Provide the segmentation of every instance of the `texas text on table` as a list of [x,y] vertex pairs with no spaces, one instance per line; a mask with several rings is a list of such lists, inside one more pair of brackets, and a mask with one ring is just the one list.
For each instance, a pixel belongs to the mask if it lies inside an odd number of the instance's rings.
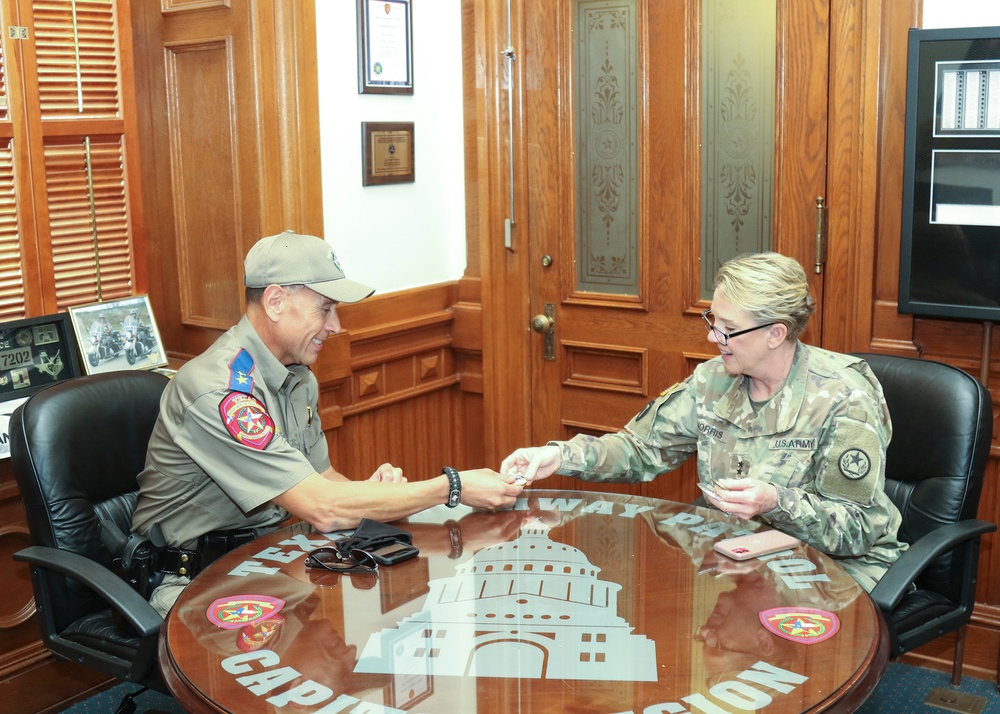
[[284,712],[323,714],[390,712],[519,712],[676,713],[849,711],[865,699],[885,668],[887,650],[880,616],[863,590],[831,559],[806,546],[738,564],[712,552],[714,541],[740,533],[747,525],[713,510],[648,498],[589,492],[558,492],[533,489],[510,511],[490,514],[438,507],[399,523],[422,551],[419,558],[381,569],[377,575],[320,573],[303,565],[306,552],[331,540],[299,523],[234,551],[203,572],[186,590],[166,621],[160,649],[161,667],[174,695],[191,711]]

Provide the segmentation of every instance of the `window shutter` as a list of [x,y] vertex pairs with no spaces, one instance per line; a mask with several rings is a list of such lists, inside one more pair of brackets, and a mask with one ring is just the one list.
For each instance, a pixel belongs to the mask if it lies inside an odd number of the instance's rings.
[[117,46],[115,8],[112,0],[35,0],[32,4],[41,114],[42,118],[55,118],[85,114],[92,115],[117,116],[119,112]]
[[0,44],[0,120],[5,120],[8,116],[8,91],[5,64],[5,58],[3,52],[2,44]]
[[2,139],[0,143],[0,320],[17,319],[25,316],[24,283],[22,276],[22,266],[13,163],[12,139]]
[[[0,13],[10,13],[28,29],[19,39],[4,37],[0,49],[0,320],[50,313],[86,303],[129,296],[136,293],[136,252],[130,218],[137,206],[129,206],[128,177],[135,174],[124,161],[134,118],[123,109],[120,63],[131,58],[119,56],[121,36],[129,40],[130,4],[114,0],[2,0]],[[0,27],[12,25],[6,15]],[[12,66],[19,69],[14,77],[9,74]]]
[[78,304],[127,296],[132,292],[131,254],[124,183],[124,168],[120,141],[88,139],[81,142],[48,144],[45,148],[45,170],[57,304],[60,310]]

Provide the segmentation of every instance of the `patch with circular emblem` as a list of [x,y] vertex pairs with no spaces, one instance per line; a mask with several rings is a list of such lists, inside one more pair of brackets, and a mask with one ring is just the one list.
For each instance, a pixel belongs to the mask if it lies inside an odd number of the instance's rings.
[[781,607],[760,611],[759,616],[760,623],[769,631],[785,639],[802,644],[810,645],[827,640],[834,636],[840,629],[840,620],[834,613],[818,609],[798,607]]
[[211,623],[223,629],[237,629],[273,617],[283,608],[285,601],[281,599],[263,595],[250,594],[225,597],[215,600],[209,607],[206,614]]
[[274,643],[280,633],[284,620],[280,615],[272,615],[267,619],[246,625],[240,632],[237,640],[237,644],[241,650],[248,652],[256,651]]
[[865,451],[857,448],[850,448],[843,452],[839,461],[839,467],[842,474],[847,478],[851,480],[859,480],[864,478],[871,470],[871,460]]
[[232,437],[238,442],[254,449],[261,450],[265,449],[275,434],[275,426],[263,403],[251,395],[239,392],[232,392],[223,399],[219,406],[224,425]]

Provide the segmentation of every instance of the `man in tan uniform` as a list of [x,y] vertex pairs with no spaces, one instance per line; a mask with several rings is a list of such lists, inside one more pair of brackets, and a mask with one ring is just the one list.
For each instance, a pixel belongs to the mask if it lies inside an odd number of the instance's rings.
[[338,302],[356,302],[372,294],[373,289],[347,279],[330,245],[323,239],[287,231],[258,241],[245,260],[246,315],[207,350],[181,367],[165,389],[139,484],[138,504],[133,517],[133,532],[148,539],[157,550],[155,561],[164,579],[149,601],[165,613],[193,575],[213,557],[281,523],[291,513],[323,532],[356,526],[363,516],[378,521],[397,519],[443,502],[491,509],[512,504],[522,487],[506,483],[487,469],[458,472],[409,483],[399,469],[384,463],[368,481],[352,481],[332,468],[318,412],[319,386],[309,367],[317,360],[327,338],[341,330],[336,308]]

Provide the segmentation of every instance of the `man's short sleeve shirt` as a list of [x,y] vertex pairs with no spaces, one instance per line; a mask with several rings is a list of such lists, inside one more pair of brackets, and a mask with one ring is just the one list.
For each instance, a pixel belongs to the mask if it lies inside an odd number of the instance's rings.
[[182,367],[168,385],[161,400],[160,415],[150,441],[145,469],[139,476],[140,494],[132,528],[145,535],[158,522],[169,545],[184,545],[212,530],[275,525],[288,516],[285,511],[269,502],[314,472],[323,472],[330,467],[328,449],[318,415],[318,382],[307,366],[283,366],[267,349],[245,316],[209,349]]

